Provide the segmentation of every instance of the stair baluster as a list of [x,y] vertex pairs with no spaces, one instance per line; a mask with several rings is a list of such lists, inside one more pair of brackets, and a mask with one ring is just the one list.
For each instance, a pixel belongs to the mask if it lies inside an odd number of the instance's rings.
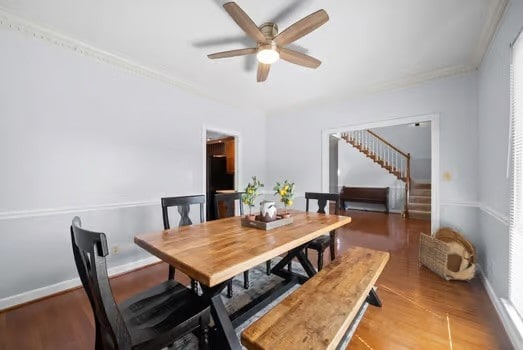
[[347,142],[392,174],[405,183],[405,199],[403,216],[408,218],[408,198],[410,190],[411,181],[410,176],[410,155],[400,150],[370,130],[358,130],[341,133],[341,137]]

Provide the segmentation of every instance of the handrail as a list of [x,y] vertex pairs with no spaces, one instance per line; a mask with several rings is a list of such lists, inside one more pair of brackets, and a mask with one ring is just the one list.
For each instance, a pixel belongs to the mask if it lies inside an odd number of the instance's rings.
[[404,156],[408,159],[410,159],[410,154],[408,154],[402,151],[384,139],[375,133],[369,130],[365,130],[369,133],[383,142],[396,151]]

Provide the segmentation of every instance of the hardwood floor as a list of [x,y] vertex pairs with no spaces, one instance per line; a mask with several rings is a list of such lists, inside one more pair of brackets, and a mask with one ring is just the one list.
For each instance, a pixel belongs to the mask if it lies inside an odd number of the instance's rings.
[[353,219],[352,223],[339,231],[340,251],[352,245],[390,251],[391,257],[377,284],[379,296],[383,303],[383,308],[369,307],[348,348],[356,349],[511,349],[512,347],[492,304],[478,277],[470,282],[446,281],[418,264],[419,240],[419,232],[430,233],[430,222],[416,219],[403,220],[399,215],[387,215],[376,213],[352,211],[348,213]]
[[[429,221],[411,219],[405,221],[398,215],[387,215],[380,213],[351,211],[346,214],[353,218],[352,223],[338,231],[338,250],[343,251],[352,245],[391,251],[391,259],[377,283],[379,295],[383,303],[382,309],[369,306],[348,348],[355,349],[510,349],[511,345],[494,309],[479,279],[475,279],[471,282],[447,282],[426,269],[418,266],[419,231],[430,232]],[[15,349],[94,349],[94,334],[92,313],[83,289],[77,289],[0,313],[0,350]],[[161,263],[114,278],[110,281],[117,301],[121,301],[138,292],[165,280],[168,270],[166,265]],[[177,277],[184,283],[189,283],[188,279],[177,272]],[[315,257],[311,254],[311,260],[316,261]]]

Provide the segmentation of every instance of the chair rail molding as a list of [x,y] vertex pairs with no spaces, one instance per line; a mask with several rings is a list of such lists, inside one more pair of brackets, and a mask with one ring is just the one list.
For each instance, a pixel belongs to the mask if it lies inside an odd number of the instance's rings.
[[147,201],[125,202],[110,203],[94,205],[78,206],[38,209],[14,211],[8,211],[0,212],[0,220],[9,220],[33,217],[67,214],[71,214],[85,212],[109,210],[136,207],[143,207],[155,205],[159,205],[159,200],[149,200]]
[[480,210],[485,213],[489,215],[500,222],[501,223],[506,226],[509,226],[509,217],[506,215],[487,205],[481,203],[479,206]]
[[480,208],[480,203],[475,201],[441,201],[440,204],[442,206],[451,206],[468,207]]

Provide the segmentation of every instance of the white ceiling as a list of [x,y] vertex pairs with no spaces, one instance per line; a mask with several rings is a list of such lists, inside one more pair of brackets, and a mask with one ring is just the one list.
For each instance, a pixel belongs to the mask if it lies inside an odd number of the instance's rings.
[[223,9],[221,0],[176,1],[172,0],[0,0],[0,6],[9,12],[95,47],[153,69],[226,103],[270,112],[285,109],[323,99],[351,95],[404,85],[441,76],[463,73],[478,67],[507,0],[369,0],[365,1],[275,0],[237,0],[238,4],[258,24],[271,20],[280,14],[278,24],[281,31],[299,19],[321,8],[326,9],[331,21],[295,43],[324,62],[318,69],[312,70],[281,61],[273,65],[267,83],[257,83],[254,61],[241,57],[210,61],[205,55],[219,51],[254,46]]

